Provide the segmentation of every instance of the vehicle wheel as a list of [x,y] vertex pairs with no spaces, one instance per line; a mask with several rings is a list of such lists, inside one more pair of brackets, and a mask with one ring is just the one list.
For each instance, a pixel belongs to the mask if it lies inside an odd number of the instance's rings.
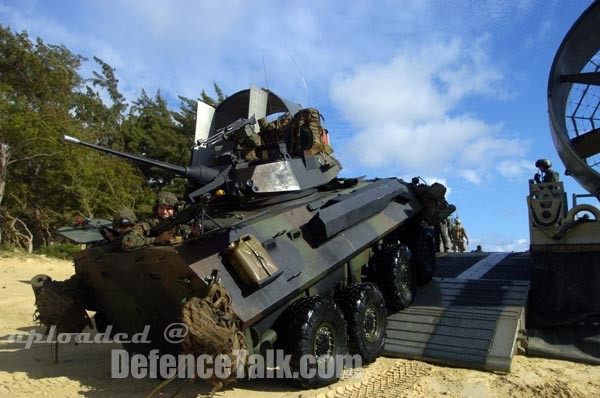
[[362,358],[364,364],[373,362],[381,353],[383,349],[387,323],[386,316],[385,301],[382,294],[375,284],[371,283],[362,283],[349,286],[345,289],[336,297],[345,319],[347,323],[348,345],[351,354],[359,354]]
[[[93,318],[93,324],[97,332],[98,333],[104,335],[108,331],[108,338],[113,339],[115,336],[119,332],[117,328],[111,321],[105,313],[101,311],[97,311]],[[131,355],[136,354],[136,348],[139,348],[140,344],[130,343],[126,343],[124,342],[120,345]]]
[[[290,366],[292,372],[297,372],[298,377],[293,380],[304,388],[317,388],[331,384],[339,380],[343,367],[343,363],[340,359],[348,353],[346,324],[340,311],[333,300],[319,296],[312,296],[300,299],[289,306],[278,321],[278,346],[283,348],[286,354],[291,355]],[[305,354],[310,356],[300,360]],[[306,358],[311,358],[307,362]]]
[[398,311],[409,306],[413,299],[414,279],[413,270],[410,263],[411,253],[407,246],[399,243],[387,243],[382,249],[375,251],[376,280],[385,300],[386,306],[390,311]]
[[118,333],[114,324],[110,320],[104,312],[99,311],[94,314],[94,325],[98,333],[102,334],[107,331],[109,325],[112,326],[109,332],[109,338],[113,338],[116,333]]
[[431,231],[425,228],[421,228],[412,250],[413,254],[413,258],[412,259],[414,267],[416,271],[416,280],[418,285],[423,285],[429,283],[435,275],[436,267],[435,247],[433,235]]

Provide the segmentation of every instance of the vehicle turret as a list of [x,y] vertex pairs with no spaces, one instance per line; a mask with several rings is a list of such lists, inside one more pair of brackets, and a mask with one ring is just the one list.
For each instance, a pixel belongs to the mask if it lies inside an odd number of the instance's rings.
[[306,196],[335,179],[343,166],[334,158],[324,130],[321,125],[322,117],[316,109],[305,109],[266,90],[254,87],[232,95],[215,108],[199,102],[196,136],[189,166],[179,166],[81,141],[77,138],[65,135],[63,140],[173,172],[188,179],[187,200],[191,203],[197,203],[218,193],[220,203],[240,204],[246,207],[257,207]]

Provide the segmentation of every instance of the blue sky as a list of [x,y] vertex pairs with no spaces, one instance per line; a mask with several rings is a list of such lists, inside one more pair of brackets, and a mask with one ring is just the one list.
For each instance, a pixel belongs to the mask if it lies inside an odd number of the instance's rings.
[[[468,251],[480,243],[486,251],[522,251],[528,249],[527,181],[536,172],[534,161],[547,156],[562,175],[564,171],[551,140],[548,123],[546,89],[552,60],[566,32],[593,0],[393,0],[341,1],[143,0],[63,1],[47,0],[0,0],[0,22],[15,31],[27,31],[32,38],[40,37],[47,43],[64,45],[70,50],[91,59],[95,55],[116,68],[121,90],[130,100],[138,98],[143,88],[152,96],[159,89],[176,109],[178,94],[195,99],[204,88],[211,96],[214,81],[229,95],[253,84],[273,90],[284,97],[321,110],[337,156],[345,167],[342,176],[401,177],[423,176],[428,182],[441,181],[449,188],[448,200],[456,205],[471,242]],[[584,193],[571,178],[562,176],[568,193]],[[81,71],[84,75],[96,66],[90,60]]]

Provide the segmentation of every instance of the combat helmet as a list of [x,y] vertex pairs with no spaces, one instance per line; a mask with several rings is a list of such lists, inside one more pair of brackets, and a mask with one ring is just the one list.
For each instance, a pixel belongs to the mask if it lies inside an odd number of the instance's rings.
[[121,227],[125,227],[134,226],[137,222],[137,218],[135,214],[132,210],[128,209],[119,210],[115,215],[113,219],[112,226],[117,229]]
[[461,224],[461,220],[458,218],[455,219],[455,224],[460,225]]
[[550,160],[546,159],[538,159],[535,164],[535,165],[537,168],[541,168],[548,169],[552,167],[552,164]]
[[157,194],[157,197],[155,203],[155,208],[156,208],[161,205],[172,206],[177,212],[177,208],[179,204],[177,197],[174,193],[166,191],[162,191]]

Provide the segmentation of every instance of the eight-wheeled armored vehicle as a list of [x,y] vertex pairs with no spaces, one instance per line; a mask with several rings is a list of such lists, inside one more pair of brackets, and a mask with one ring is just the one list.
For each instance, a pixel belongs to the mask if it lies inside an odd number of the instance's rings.
[[[306,354],[319,358],[315,366],[328,366],[337,354],[358,353],[366,364],[381,354],[386,330],[386,312],[399,310],[411,304],[414,283],[428,283],[435,270],[435,253],[431,226],[447,217],[455,208],[444,200],[445,189],[441,184],[424,185],[419,180],[340,178],[341,165],[333,155],[318,111],[297,105],[269,91],[253,87],[230,96],[215,109],[200,103],[196,136],[189,167],[176,166],[108,149],[65,136],[65,140],[173,171],[187,178],[186,206],[174,218],[158,225],[152,233],[157,235],[179,223],[196,222],[201,232],[195,237],[176,244],[149,246],[126,254],[117,243],[98,242],[80,253],[75,260],[76,275],[59,289],[50,289],[61,283],[42,277],[34,278],[40,321],[63,324],[62,330],[72,331],[85,324],[83,310],[95,311],[95,325],[101,333],[110,325],[117,332],[132,336],[150,325],[149,344],[127,344],[126,349],[144,354],[156,348],[162,353],[227,354],[240,347],[255,355],[279,347],[291,356],[290,367],[298,370],[301,357]],[[320,372],[308,377],[300,375],[298,381],[305,386],[321,386],[337,380],[339,373],[325,377]],[[181,344],[173,343],[166,332],[172,324],[182,324],[188,333]],[[56,314],[45,305],[44,290],[64,305]]]

